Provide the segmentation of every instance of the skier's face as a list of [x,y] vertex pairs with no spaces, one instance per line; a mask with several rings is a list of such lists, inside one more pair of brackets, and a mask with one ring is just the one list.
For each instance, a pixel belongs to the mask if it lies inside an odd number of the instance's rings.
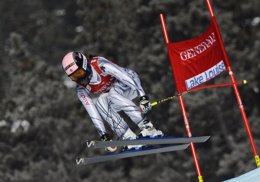
[[92,73],[88,74],[87,73],[84,69],[81,68],[77,70],[72,74],[71,73],[70,78],[74,81],[80,84],[86,85],[89,84],[90,81],[92,77]]

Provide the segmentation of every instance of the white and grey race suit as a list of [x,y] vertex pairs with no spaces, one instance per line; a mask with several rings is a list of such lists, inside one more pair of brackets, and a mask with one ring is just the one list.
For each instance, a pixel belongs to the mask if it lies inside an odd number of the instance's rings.
[[133,122],[138,125],[138,124],[145,119],[141,113],[138,106],[132,101],[134,98],[144,96],[145,93],[141,85],[140,79],[136,72],[129,69],[123,68],[102,57],[94,57],[88,60],[88,62],[91,66],[93,73],[93,75],[88,85],[79,85],[78,83],[76,89],[78,97],[84,106],[90,117],[99,134],[102,135],[106,133],[106,130],[103,121],[104,120],[108,123],[112,130],[116,133],[119,138],[123,138],[122,137],[128,128],[127,124],[118,112],[123,111],[127,115],[128,115]]

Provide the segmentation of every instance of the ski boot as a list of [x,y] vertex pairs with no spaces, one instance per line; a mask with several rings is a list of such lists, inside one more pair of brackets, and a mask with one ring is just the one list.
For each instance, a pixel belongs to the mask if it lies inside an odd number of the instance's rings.
[[138,126],[141,130],[141,131],[138,136],[141,137],[148,137],[152,138],[156,137],[160,137],[164,136],[163,132],[161,130],[157,130],[149,120],[145,120],[141,122],[138,125]]
[[[103,141],[112,141],[112,140],[109,135],[109,134],[106,133],[102,135],[100,139]],[[116,146],[107,146],[109,147],[105,147],[105,151],[110,152],[114,152],[118,149],[117,148]]]
[[[132,130],[128,128],[124,135],[123,134],[122,140],[135,140],[137,137],[135,133],[134,134]],[[124,146],[121,150],[121,151],[132,150],[136,150],[142,148],[142,145],[126,145],[128,146]]]

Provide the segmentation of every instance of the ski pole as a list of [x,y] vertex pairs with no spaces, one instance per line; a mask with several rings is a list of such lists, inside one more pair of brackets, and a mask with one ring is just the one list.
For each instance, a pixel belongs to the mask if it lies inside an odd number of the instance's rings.
[[[199,90],[207,88],[212,88],[219,87],[232,86],[232,83],[222,83],[224,84],[219,84],[209,85],[203,86],[196,88],[190,90],[177,95],[170,96],[166,98],[162,99],[156,101],[151,103],[151,106],[155,106],[161,103],[171,100],[175,99],[180,95],[182,95],[190,92]],[[247,84],[247,80],[241,80],[243,81],[235,82],[236,85],[243,85]]]
[[171,96],[157,101],[151,103],[151,106],[156,106],[156,105],[161,103],[164,102],[175,99],[179,96],[177,95],[173,95],[175,96]]

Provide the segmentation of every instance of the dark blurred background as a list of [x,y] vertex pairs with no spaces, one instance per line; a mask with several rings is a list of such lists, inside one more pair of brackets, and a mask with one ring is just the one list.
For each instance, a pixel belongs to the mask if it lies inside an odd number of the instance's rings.
[[[129,67],[139,73],[144,87],[152,101],[176,94],[175,87],[159,18],[159,13],[164,13],[171,41],[178,41],[192,38],[204,32],[210,19],[204,0],[94,0],[54,0],[50,1],[42,0],[0,0],[0,7],[0,43],[1,67],[0,92],[0,182],[99,182],[103,181],[138,182],[144,181],[159,182],[193,182],[198,180],[190,149],[179,152],[153,155],[88,166],[77,167],[72,159],[85,139],[97,139],[98,135],[86,112],[76,96],[74,86],[64,73],[61,66],[62,57],[69,51],[76,50],[103,56],[124,67]],[[185,103],[193,136],[211,135],[211,139],[206,143],[196,145],[197,152],[203,176],[205,181],[221,181],[241,174],[256,168],[253,156],[232,87],[201,90],[184,96]],[[260,152],[260,92],[260,23],[260,0],[211,0],[231,64],[237,80],[247,79],[249,83],[239,88],[258,151]],[[168,135],[179,136],[186,136],[183,119],[178,99],[156,106],[149,117]],[[230,82],[226,72],[213,80],[212,84],[217,83]],[[86,156],[95,155],[101,151],[87,151]]]

